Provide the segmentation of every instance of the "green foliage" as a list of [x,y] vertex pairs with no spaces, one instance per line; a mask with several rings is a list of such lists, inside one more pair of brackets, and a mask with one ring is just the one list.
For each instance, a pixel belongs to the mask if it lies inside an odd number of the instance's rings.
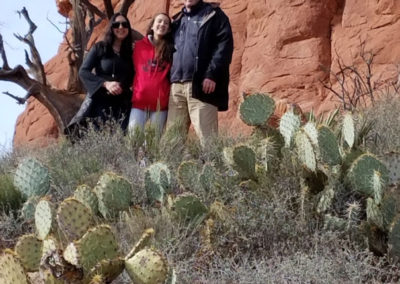
[[195,161],[192,160],[188,161],[183,161],[178,168],[178,180],[181,185],[186,189],[193,192],[196,192],[196,190],[199,186],[199,174],[201,170],[200,165]]
[[103,216],[105,218],[112,218],[117,216],[120,211],[123,211],[128,209],[131,203],[132,195],[132,187],[129,181],[123,177],[122,177],[110,172],[106,172],[100,177],[98,182],[94,189],[94,191],[98,198],[99,211]]
[[189,193],[184,193],[179,195],[173,200],[172,209],[176,215],[179,220],[189,222],[193,222],[195,223],[204,218],[208,211],[207,207],[193,194]]
[[55,211],[54,206],[50,201],[43,199],[38,202],[38,203],[35,210],[35,224],[37,235],[40,240],[43,240],[49,235],[53,228],[55,224]]
[[115,259],[118,255],[118,245],[114,235],[112,232],[110,227],[106,225],[100,225],[88,230],[79,240],[69,244],[65,249],[63,255],[65,259],[72,264],[82,268],[86,276],[94,266],[102,260]]
[[144,184],[147,195],[148,200],[152,203],[156,201],[162,203],[163,203],[165,193],[168,193],[171,185],[171,174],[169,170],[167,165],[161,162],[157,162],[149,166],[145,171]]
[[388,177],[388,173],[386,168],[376,157],[371,154],[366,153],[358,157],[353,163],[347,174],[347,178],[350,184],[354,190],[364,195],[373,197],[375,194],[374,190],[373,181],[374,173],[377,172],[381,175],[381,183],[386,184]]
[[8,174],[0,174],[0,210],[4,210],[6,211],[18,209],[20,208],[22,201],[22,197],[20,192],[14,187],[12,176]]
[[21,209],[21,215],[24,220],[29,222],[34,220],[36,206],[40,200],[40,197],[36,196],[32,196],[34,197],[29,198],[23,205]]
[[20,261],[11,250],[5,250],[0,253],[0,265],[1,269],[0,276],[0,283],[8,284],[12,284],[16,283],[21,284],[29,284],[28,280]]
[[268,119],[273,113],[275,108],[275,104],[274,100],[267,95],[258,93],[245,97],[244,101],[240,104],[240,116],[243,122],[250,126],[262,126],[266,125]]
[[280,132],[284,139],[285,143],[285,147],[289,148],[292,144],[295,134],[300,127],[301,123],[301,118],[292,111],[294,110],[290,110],[283,115],[280,120],[279,128]]
[[313,172],[317,171],[316,170],[316,159],[312,143],[304,131],[298,131],[295,138],[295,143],[297,151],[298,156],[303,165],[308,169]]
[[28,272],[33,272],[39,270],[40,260],[42,255],[42,251],[43,243],[41,240],[37,239],[35,235],[31,234],[21,236],[15,246],[15,250],[24,268]]
[[58,226],[61,232],[66,239],[66,240],[70,242],[77,239],[81,238],[94,223],[93,215],[91,210],[84,205],[84,204],[73,198],[69,198],[61,202],[57,210],[57,220]]
[[331,166],[337,165],[341,163],[341,156],[339,151],[339,147],[337,141],[337,139],[333,132],[328,127],[324,126],[320,126],[319,128],[318,126],[318,144],[322,162],[327,164]]
[[165,257],[159,252],[153,249],[143,249],[136,254],[131,258],[125,261],[125,267],[129,275],[134,283],[141,284],[150,284],[165,283],[168,277],[168,273],[169,269],[168,263]]
[[26,158],[20,162],[15,173],[14,180],[14,184],[19,191],[27,198],[34,196],[42,196],[46,194],[50,187],[50,178],[48,169],[41,164],[40,162],[33,158]]
[[96,195],[92,189],[88,186],[88,185],[84,184],[83,185],[79,185],[76,189],[73,195],[73,198],[79,201],[88,207],[92,212],[95,216],[98,212],[98,200]]
[[242,179],[255,179],[256,177],[255,166],[256,168],[256,155],[253,149],[245,145],[238,145],[233,148],[232,155],[232,159],[234,163],[233,166],[236,171],[238,171]]

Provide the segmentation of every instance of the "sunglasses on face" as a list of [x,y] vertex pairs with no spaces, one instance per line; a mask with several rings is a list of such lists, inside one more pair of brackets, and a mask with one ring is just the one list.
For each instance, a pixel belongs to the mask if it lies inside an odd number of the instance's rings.
[[115,21],[117,22],[113,22],[111,26],[114,29],[116,29],[120,27],[121,25],[124,28],[128,28],[129,26],[128,22],[124,21],[125,22],[121,22]]

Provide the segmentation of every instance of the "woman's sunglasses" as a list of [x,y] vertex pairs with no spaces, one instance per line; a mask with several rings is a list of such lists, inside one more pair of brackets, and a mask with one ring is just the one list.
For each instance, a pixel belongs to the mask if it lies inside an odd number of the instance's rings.
[[114,29],[116,29],[120,27],[121,25],[124,28],[128,28],[129,26],[128,22],[124,21],[125,22],[121,22],[115,21],[117,22],[113,22],[111,26]]

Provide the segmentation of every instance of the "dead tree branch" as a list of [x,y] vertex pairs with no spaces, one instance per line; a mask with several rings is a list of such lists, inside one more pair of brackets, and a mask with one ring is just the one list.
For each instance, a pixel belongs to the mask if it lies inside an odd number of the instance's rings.
[[328,83],[321,81],[322,85],[336,96],[341,103],[344,110],[351,110],[361,105],[366,106],[369,100],[373,105],[375,101],[375,87],[372,81],[372,67],[374,56],[373,52],[366,52],[364,44],[361,46],[360,57],[365,67],[365,74],[360,68],[353,65],[345,65],[336,51],[338,71],[334,73],[331,69],[321,66],[321,69],[332,76],[337,85],[335,88],[331,82]]
[[0,35],[0,53],[3,63],[2,69],[5,70],[10,70],[10,67],[9,67],[7,58],[6,53],[4,47],[3,38],[1,34]]
[[111,1],[112,0],[103,0],[104,6],[105,6],[106,14],[108,19],[111,19],[112,15],[113,17],[114,12],[113,7]]
[[126,16],[130,6],[136,1],[134,0],[124,0],[122,4],[119,12],[123,15],[125,15]]
[[86,8],[94,14],[101,18],[101,19],[105,19],[106,18],[106,14],[103,14],[105,13],[101,11],[88,0],[81,0],[81,1],[86,7]]
[[23,9],[17,13],[21,13],[29,24],[29,30],[27,34],[23,37],[19,35],[15,34],[14,35],[17,39],[27,44],[30,48],[32,60],[30,60],[26,53],[26,58],[28,58],[26,62],[30,69],[30,70],[34,77],[44,85],[46,85],[46,77],[43,64],[41,60],[40,55],[35,45],[34,40],[33,33],[37,27],[31,20],[29,16],[28,12],[24,6]]
[[24,105],[27,99],[28,98],[22,98],[14,95],[8,92],[4,92],[2,93],[12,98],[13,100],[14,98],[17,102],[17,104]]

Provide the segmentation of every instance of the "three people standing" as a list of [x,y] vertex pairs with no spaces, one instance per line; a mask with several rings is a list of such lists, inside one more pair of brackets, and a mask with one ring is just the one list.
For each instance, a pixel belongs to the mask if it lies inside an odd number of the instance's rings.
[[[173,19],[172,25],[168,16],[162,13],[155,16],[150,25],[145,38],[136,42],[131,60],[127,60],[127,53],[132,52],[125,46],[130,39],[130,28],[128,18],[116,13],[111,21],[109,33],[112,40],[104,43],[95,44],[81,68],[80,75],[83,82],[88,91],[88,97],[94,99],[93,95],[101,91],[101,98],[96,106],[91,108],[100,118],[104,118],[103,112],[119,119],[120,115],[130,113],[126,109],[126,98],[132,96],[131,110],[129,118],[129,129],[142,128],[148,119],[161,130],[167,118],[167,129],[176,123],[183,123],[186,134],[191,121],[197,135],[203,145],[209,138],[218,134],[218,111],[226,111],[228,107],[229,66],[232,60],[233,46],[233,38],[229,19],[217,5],[204,2],[200,0],[182,0],[184,7]],[[133,70],[136,71],[132,87],[132,93],[127,91],[133,76]],[[107,63],[103,62],[104,55],[111,56],[113,60]],[[120,124],[125,130],[127,120]],[[90,72],[94,67],[96,74]],[[120,99],[118,104],[116,98]]]

